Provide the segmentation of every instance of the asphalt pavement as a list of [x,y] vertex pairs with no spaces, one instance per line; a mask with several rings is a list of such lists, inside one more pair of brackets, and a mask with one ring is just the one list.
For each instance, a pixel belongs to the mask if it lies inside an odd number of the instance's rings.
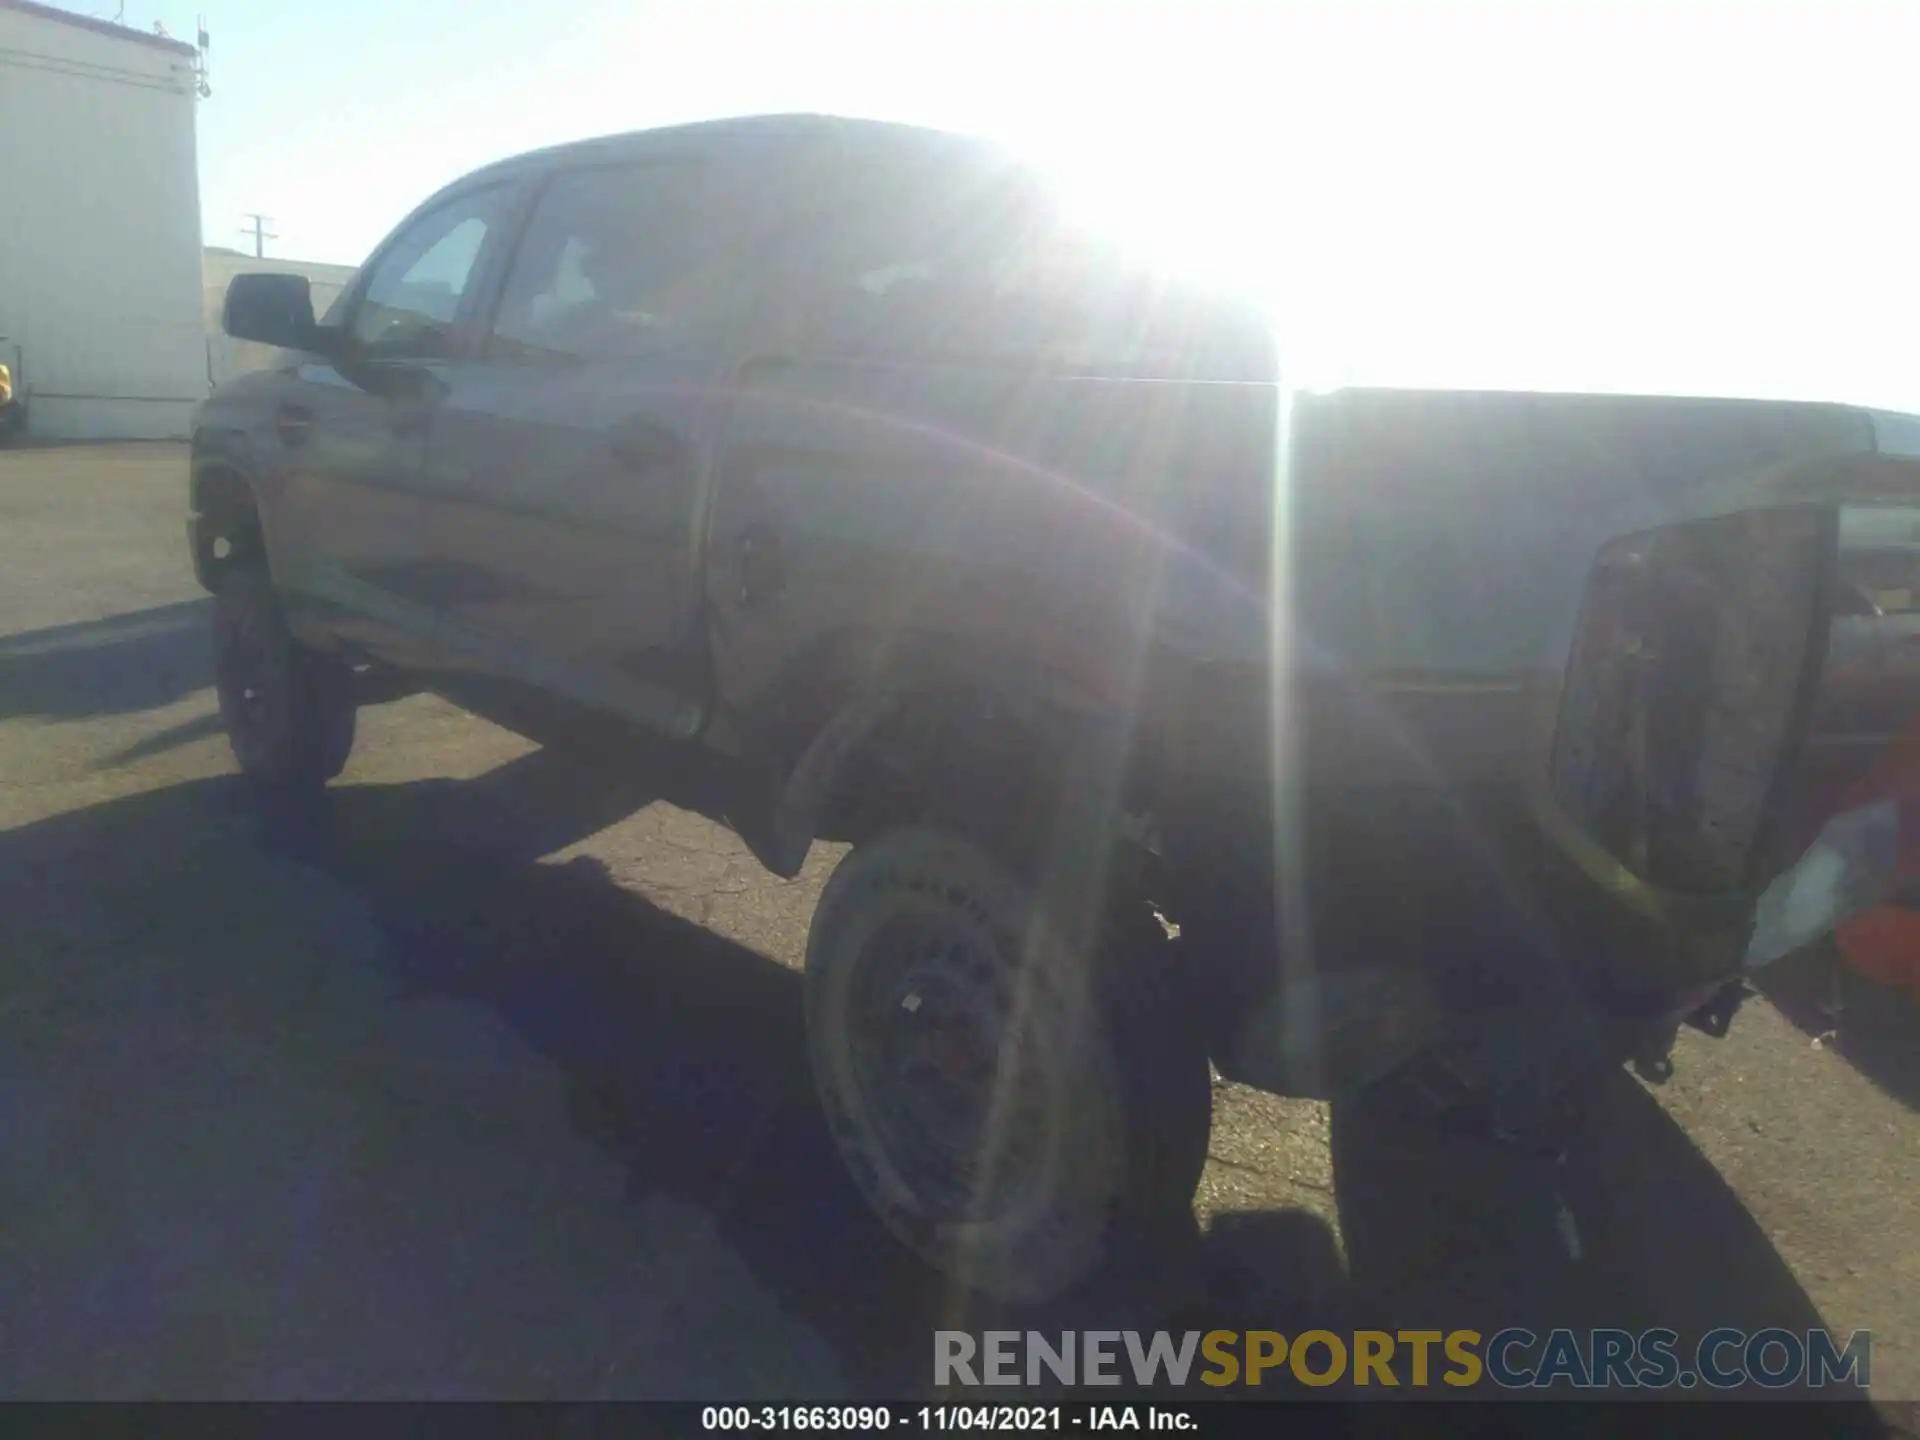
[[[902,1398],[927,1391],[935,1326],[1498,1329],[1502,1323],[1871,1330],[1874,1398],[1920,1399],[1919,1034],[1869,995],[1837,1015],[1820,965],[1790,962],[1721,1042],[1689,1034],[1664,1087],[1621,1076],[1581,1149],[1549,1177],[1385,1118],[1220,1087],[1190,1285],[1153,1277],[1035,1313],[964,1307],[886,1237],[838,1169],[807,1085],[797,972],[812,904],[838,856],[820,848],[796,882],[773,880],[720,828],[662,801],[649,776],[568,761],[426,696],[372,707],[320,827],[291,836],[263,827],[239,795],[209,689],[207,610],[184,555],[185,451],[145,444],[0,451],[0,1258],[0,1397]],[[1523,1219],[1542,1184],[1566,1198],[1579,1241],[1540,1245]]]

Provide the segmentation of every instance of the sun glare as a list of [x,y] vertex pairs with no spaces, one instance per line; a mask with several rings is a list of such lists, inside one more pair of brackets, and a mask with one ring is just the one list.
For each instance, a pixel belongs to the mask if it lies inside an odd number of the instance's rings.
[[1130,259],[1180,281],[1230,296],[1266,315],[1290,383],[1311,389],[1326,389],[1352,379],[1351,361],[1339,340],[1356,317],[1344,315],[1339,269],[1311,252],[1314,229],[1289,211],[1295,198],[1271,177],[1280,162],[1270,153],[1264,161],[1217,146],[1181,146],[1165,134],[1158,145],[1094,147],[1043,166],[1055,184],[1067,222],[1112,245]]
[[1098,155],[1058,170],[1061,198],[1071,220],[1113,241],[1138,259],[1201,283],[1261,292],[1274,281],[1271,256],[1256,238],[1276,200],[1270,191],[1251,191],[1236,183],[1230,166],[1204,163],[1178,168],[1170,164],[1155,164],[1132,155],[1119,159]]

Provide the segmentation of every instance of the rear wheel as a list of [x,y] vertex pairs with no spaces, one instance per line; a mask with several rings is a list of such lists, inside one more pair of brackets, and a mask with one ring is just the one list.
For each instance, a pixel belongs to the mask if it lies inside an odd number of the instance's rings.
[[226,574],[215,593],[213,622],[216,689],[231,748],[245,777],[266,792],[280,797],[316,792],[344,768],[355,738],[355,707],[351,672],[343,662],[300,645],[290,635],[278,595],[262,568],[249,567]]
[[812,1066],[827,1119],[860,1190],[892,1233],[933,1267],[967,1287],[1005,1301],[1041,1302],[1095,1276],[1107,1260],[1174,1227],[1192,1227],[1191,1200],[1207,1155],[1212,1078],[1199,1025],[1182,1023],[1164,962],[1165,936],[1112,925],[1092,943],[1076,944],[1030,886],[973,840],[941,829],[889,830],[853,851],[830,880],[812,924],[805,975]]

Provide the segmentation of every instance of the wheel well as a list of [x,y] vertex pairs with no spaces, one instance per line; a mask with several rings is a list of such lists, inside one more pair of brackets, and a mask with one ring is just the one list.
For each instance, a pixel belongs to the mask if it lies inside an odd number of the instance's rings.
[[[966,835],[1019,873],[1052,890],[1065,914],[1075,913],[1077,892],[1125,933],[1146,926],[1158,942],[1180,934],[1164,910],[1167,899],[1150,813],[1153,757],[1111,720],[988,689],[959,688],[914,693],[843,760],[818,812],[815,838],[858,846],[891,828],[930,824]],[[1121,947],[1129,965],[1173,966],[1179,973],[1157,978],[1165,997],[1161,1010],[1168,1023],[1182,1005],[1211,1037],[1228,1035],[1235,979],[1218,952],[1186,944],[1163,950],[1157,944],[1145,950],[1131,944]]]
[[1083,808],[1091,796],[1106,813],[1097,821],[1136,842],[1151,833],[1150,812],[1161,766],[1149,731],[1133,726],[1134,707],[1111,703],[1047,659],[981,637],[847,634],[794,654],[743,730],[774,785],[770,821],[755,853],[777,874],[795,874],[813,840],[858,845],[891,825],[932,823],[968,831],[1008,859],[1026,859],[1060,837],[1064,808]]
[[1115,717],[1072,703],[1042,677],[1008,673],[993,678],[956,675],[893,696],[880,719],[838,760],[810,811],[809,838],[856,845],[892,825],[934,823],[967,833],[1007,860],[1026,866],[1042,866],[1051,850],[1086,847],[1089,826],[1114,846],[1111,858],[1143,881],[1153,869],[1151,807],[1154,767],[1152,752]]
[[908,694],[842,762],[826,795],[818,819],[821,838],[856,844],[890,826],[937,817],[977,833],[1031,830],[1046,802],[1044,777],[1056,770],[1068,746],[1066,718],[1012,712],[994,696],[956,686]]
[[[1201,945],[1180,938],[1179,916],[1166,913],[1175,896],[1161,856],[1154,802],[1161,779],[1156,747],[1112,715],[1060,703],[1059,691],[1036,685],[960,681],[901,694],[883,719],[836,761],[816,806],[803,808],[804,839],[859,845],[894,827],[929,824],[963,833],[1016,870],[1070,898],[1079,889],[1121,927],[1147,926],[1171,947],[1125,945],[1128,963],[1178,970],[1153,979],[1168,1024],[1185,1005],[1214,1044],[1233,1036],[1246,957],[1263,953],[1259,934],[1246,946]],[[813,733],[833,729],[832,717]]]
[[195,473],[190,497],[196,518],[194,560],[196,572],[208,589],[216,588],[220,578],[238,566],[265,562],[265,541],[257,499],[252,486],[239,473],[222,466],[210,466]]

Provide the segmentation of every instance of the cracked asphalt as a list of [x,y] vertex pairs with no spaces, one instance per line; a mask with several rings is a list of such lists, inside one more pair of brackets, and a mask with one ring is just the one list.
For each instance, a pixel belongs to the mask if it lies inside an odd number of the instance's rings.
[[[927,1391],[935,1325],[1276,1328],[1596,1324],[1871,1329],[1875,1399],[1920,1399],[1919,1031],[1882,996],[1857,994],[1838,1016],[1817,961],[1789,962],[1723,1041],[1685,1037],[1673,1081],[1656,1090],[1622,1075],[1581,1151],[1549,1178],[1371,1115],[1219,1088],[1194,1286],[1141,1283],[1034,1314],[963,1311],[866,1216],[833,1159],[806,1080],[797,973],[812,902],[838,856],[818,850],[798,881],[772,880],[725,831],[662,800],[655,780],[556,757],[429,697],[370,707],[321,834],[278,835],[240,804],[209,688],[206,607],[185,562],[183,449],[149,445],[0,451],[0,1215],[0,1397],[904,1398]],[[1581,1260],[1530,1229],[1543,1182],[1577,1217]]]

